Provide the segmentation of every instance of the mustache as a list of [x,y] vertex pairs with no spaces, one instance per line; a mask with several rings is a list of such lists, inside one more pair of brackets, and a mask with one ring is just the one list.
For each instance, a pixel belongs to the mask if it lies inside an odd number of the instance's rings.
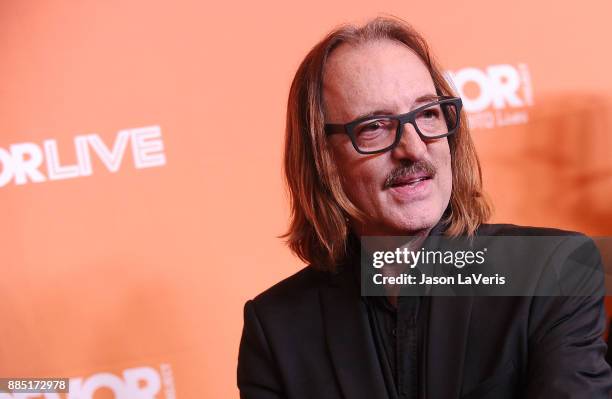
[[385,181],[384,186],[385,189],[391,187],[395,184],[397,180],[402,178],[406,176],[413,175],[419,173],[424,173],[433,178],[436,173],[436,169],[434,165],[430,162],[425,160],[421,160],[423,161],[414,162],[410,164],[404,164],[398,167],[391,172]]

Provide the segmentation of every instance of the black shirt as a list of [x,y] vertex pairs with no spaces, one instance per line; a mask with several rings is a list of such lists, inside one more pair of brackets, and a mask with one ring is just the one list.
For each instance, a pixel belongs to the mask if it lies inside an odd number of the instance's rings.
[[[386,296],[380,296],[362,297],[368,311],[370,327],[375,341],[378,356],[390,399],[416,399],[425,398],[424,370],[427,368],[422,364],[425,360],[427,330],[430,300],[428,296],[403,296],[399,295],[397,299],[397,308],[390,303]],[[431,229],[429,236],[441,235],[447,226],[440,222]]]
[[424,367],[418,367],[424,358],[425,342],[429,301],[429,297],[405,296],[398,296],[397,309],[390,303],[386,297],[364,297],[368,311],[372,332],[376,345],[378,356],[381,366],[390,398],[407,399],[416,399],[424,397],[422,380],[425,376],[419,375],[419,370],[424,370]]

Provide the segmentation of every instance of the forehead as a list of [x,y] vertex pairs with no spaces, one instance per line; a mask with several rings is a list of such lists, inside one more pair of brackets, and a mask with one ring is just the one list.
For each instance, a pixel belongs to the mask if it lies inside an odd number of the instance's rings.
[[389,40],[379,40],[356,45],[344,43],[332,51],[324,68],[323,91],[323,102],[327,120],[347,122],[358,115],[377,110],[386,110],[399,113],[404,112],[413,107],[415,99],[426,94],[435,95],[435,87],[428,69],[415,52],[401,43]]

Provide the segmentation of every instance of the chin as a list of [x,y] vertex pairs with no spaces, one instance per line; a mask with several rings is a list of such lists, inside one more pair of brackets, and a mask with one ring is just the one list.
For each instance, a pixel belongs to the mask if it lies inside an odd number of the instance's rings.
[[434,226],[435,222],[431,223],[423,221],[425,222],[412,223],[408,223],[397,226],[398,235],[412,235],[422,230],[430,228]]
[[410,235],[421,230],[432,228],[439,220],[443,212],[430,212],[411,212],[407,215],[406,213],[401,214],[396,217],[392,217],[387,224],[390,228],[389,230],[394,231],[396,235]]

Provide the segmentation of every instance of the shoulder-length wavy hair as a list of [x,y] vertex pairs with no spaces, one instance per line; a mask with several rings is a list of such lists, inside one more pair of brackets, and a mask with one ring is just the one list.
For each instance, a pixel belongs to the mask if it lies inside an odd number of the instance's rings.
[[[431,75],[438,95],[450,96],[455,94],[432,55],[424,38],[404,21],[398,18],[378,17],[359,27],[352,25],[344,25],[332,31],[310,51],[300,65],[292,82],[288,100],[284,162],[284,174],[290,199],[290,226],[284,235],[290,248],[300,259],[320,269],[332,271],[347,256],[349,235],[348,217],[363,221],[365,216],[346,196],[324,133],[324,112],[322,96],[324,66],[332,51],[342,43],[356,44],[379,40],[390,40],[402,43],[414,51],[426,65]],[[467,126],[465,114],[462,110],[458,131],[448,139],[451,154],[452,184],[449,212],[445,213],[446,230],[442,233],[448,236],[473,235],[478,226],[489,218],[492,210],[482,191],[482,177],[479,161]]]

